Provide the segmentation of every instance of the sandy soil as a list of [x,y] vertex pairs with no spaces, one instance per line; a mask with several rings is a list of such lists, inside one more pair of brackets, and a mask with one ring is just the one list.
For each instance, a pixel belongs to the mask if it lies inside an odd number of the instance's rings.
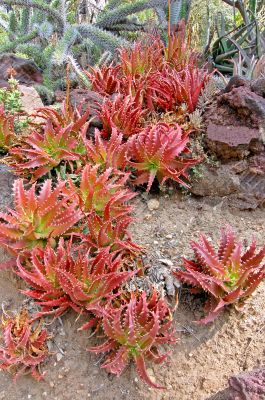
[[[8,374],[0,373],[0,399],[17,400],[33,399],[68,400],[94,399],[99,400],[120,400],[124,399],[135,400],[227,400],[226,389],[228,376],[257,367],[265,362],[264,342],[265,324],[265,284],[263,284],[246,303],[242,309],[227,309],[217,321],[207,326],[198,326],[192,322],[202,316],[202,302],[200,298],[193,297],[183,288],[179,294],[180,304],[175,313],[176,328],[179,336],[179,343],[173,348],[169,362],[161,366],[149,366],[148,373],[155,376],[156,381],[167,386],[167,390],[161,391],[146,388],[137,377],[134,369],[131,365],[120,378],[109,375],[100,369],[101,357],[89,353],[84,350],[95,343],[95,338],[89,338],[89,332],[77,332],[77,328],[84,322],[83,317],[76,321],[76,316],[72,311],[49,327],[53,335],[51,346],[52,355],[43,369],[47,371],[44,382],[37,383],[29,377],[23,377],[15,385]],[[254,233],[260,246],[265,239],[265,210],[248,211],[242,212],[224,209],[221,201],[212,202],[175,194],[158,196],[159,209],[150,213],[146,201],[142,197],[135,201],[137,221],[133,227],[133,238],[148,249],[149,259],[159,265],[159,259],[169,259],[176,265],[180,265],[180,256],[189,254],[189,240],[196,238],[201,230],[218,240],[220,228],[228,223],[234,226],[242,237],[250,240]],[[0,301],[5,303],[11,309],[21,305],[24,299],[16,290],[22,285],[10,272],[2,271],[0,275]]]

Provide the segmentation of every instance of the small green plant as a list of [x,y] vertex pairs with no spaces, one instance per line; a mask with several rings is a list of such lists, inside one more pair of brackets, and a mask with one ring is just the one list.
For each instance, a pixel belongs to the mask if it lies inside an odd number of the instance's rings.
[[13,113],[21,112],[22,110],[21,93],[18,89],[18,86],[19,82],[15,79],[12,77],[8,80],[9,88],[1,88],[0,91],[0,104],[4,104],[5,108],[6,111],[15,114]]

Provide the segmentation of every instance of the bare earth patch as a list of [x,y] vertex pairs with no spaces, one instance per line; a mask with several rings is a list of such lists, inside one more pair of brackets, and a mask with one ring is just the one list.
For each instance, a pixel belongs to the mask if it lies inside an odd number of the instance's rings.
[[[52,333],[52,355],[42,369],[47,371],[44,382],[37,383],[29,377],[23,377],[14,385],[9,375],[2,372],[0,376],[0,399],[17,400],[33,399],[68,400],[94,399],[99,400],[120,400],[124,399],[137,400],[227,400],[226,390],[227,379],[232,375],[259,367],[265,363],[264,341],[265,331],[265,284],[263,284],[246,303],[244,307],[227,309],[215,322],[206,326],[197,325],[191,322],[200,318],[203,311],[201,298],[191,296],[184,288],[179,292],[180,303],[174,316],[180,341],[172,350],[170,362],[161,366],[149,366],[148,372],[158,382],[166,385],[168,390],[162,391],[146,388],[139,380],[131,365],[119,379],[100,369],[101,357],[85,352],[86,348],[95,344],[95,338],[89,338],[90,332],[77,332],[77,328],[85,321],[83,317],[76,320],[76,315],[71,312],[64,316],[49,327]],[[212,236],[214,240],[218,240],[220,229],[228,223],[236,229],[239,236],[250,241],[254,233],[260,246],[264,241],[265,214],[264,210],[246,211],[229,210],[222,207],[222,202],[213,204],[189,197],[182,197],[175,194],[169,197],[161,195],[158,199],[160,204],[158,209],[154,211],[149,210],[145,201],[140,199],[135,201],[137,222],[133,226],[133,236],[137,243],[144,245],[148,250],[150,262],[159,264],[159,259],[169,259],[176,265],[180,265],[180,256],[190,254],[189,241],[197,238],[200,231]],[[5,271],[0,273],[0,300],[10,309],[14,309],[23,303],[26,299],[16,291],[22,284],[9,272]],[[1,253],[2,261],[5,256]]]

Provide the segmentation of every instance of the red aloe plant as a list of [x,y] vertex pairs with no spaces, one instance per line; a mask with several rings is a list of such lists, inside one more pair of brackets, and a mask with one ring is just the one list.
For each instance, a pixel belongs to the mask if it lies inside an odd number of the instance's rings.
[[207,323],[212,321],[218,316],[225,306],[250,296],[259,284],[265,277],[265,264],[261,267],[261,263],[265,255],[265,245],[256,255],[256,243],[254,239],[248,250],[242,254],[242,244],[236,241],[235,235],[232,229],[229,227],[222,230],[220,245],[217,253],[210,243],[202,233],[200,238],[202,243],[191,242],[191,246],[195,254],[195,261],[184,259],[184,270],[177,270],[174,274],[177,278],[205,292],[209,293],[210,297],[206,305],[206,309],[210,314],[198,322],[202,323]]
[[61,111],[58,111],[51,107],[45,107],[37,109],[36,117],[44,119],[45,125],[49,120],[55,130],[60,130],[63,128],[68,128],[68,132],[70,132],[72,136],[76,136],[80,131],[86,133],[89,124],[88,120],[90,113],[90,108],[88,107],[85,112],[81,115],[81,111],[84,105],[81,103],[78,108],[73,108],[70,101],[70,89],[68,86],[66,98],[62,105]]
[[104,140],[101,135],[100,131],[96,129],[95,132],[95,136],[94,140],[90,139],[89,140],[85,139],[84,140],[87,156],[87,161],[92,164],[96,165],[100,165],[103,170],[107,168],[111,168],[124,171],[127,165],[127,159],[128,143],[122,143],[123,139],[122,134],[118,133],[117,129],[113,128],[109,140]]
[[133,359],[139,375],[144,382],[153,387],[158,388],[163,388],[152,381],[147,373],[145,365],[145,359],[149,359],[157,363],[162,363],[168,356],[168,354],[161,354],[158,348],[160,344],[168,344],[176,342],[172,328],[172,318],[168,307],[164,299],[158,297],[157,293],[154,291],[148,300],[145,292],[140,295],[131,294],[131,299],[127,302],[123,302],[118,306],[108,305],[105,310],[107,312],[103,315],[102,324],[105,333],[108,338],[106,342],[99,346],[90,348],[87,350],[98,353],[110,352],[105,363],[101,366],[109,372],[119,375],[123,372],[127,364]]
[[159,38],[153,36],[146,44],[139,42],[134,44],[133,48],[121,48],[119,51],[119,55],[121,68],[124,76],[128,78],[136,79],[142,76],[146,76],[150,73],[159,70],[162,65],[163,61],[161,42]]
[[35,183],[27,190],[23,187],[23,181],[20,179],[14,182],[14,200],[15,210],[8,209],[8,213],[0,213],[0,244],[6,247],[16,254],[22,250],[27,250],[37,246],[43,246],[49,238],[55,238],[69,232],[70,229],[81,219],[83,215],[76,202],[71,198],[62,193],[65,186],[64,182],[58,182],[57,186],[52,190],[52,184],[51,180],[46,180],[37,196],[35,192]]
[[92,90],[99,93],[104,96],[108,96],[120,92],[120,79],[119,75],[121,70],[120,65],[114,66],[107,66],[103,65],[102,67],[98,68],[94,68],[90,67],[90,71],[84,71],[88,78],[92,84]]
[[139,246],[132,242],[128,229],[129,224],[133,221],[133,218],[128,216],[122,216],[118,218],[110,219],[106,220],[98,215],[94,212],[92,212],[87,219],[85,228],[88,229],[88,233],[78,234],[82,239],[82,243],[88,247],[93,252],[91,253],[97,252],[103,249],[108,249],[108,251],[118,253],[123,251],[127,252],[138,253],[143,251]]
[[126,280],[136,272],[118,272],[121,265],[119,258],[114,259],[106,250],[101,252],[95,257],[89,257],[88,253],[82,254],[80,251],[75,258],[73,255],[72,241],[66,242],[61,238],[57,250],[53,249],[51,245],[47,245],[45,249],[36,248],[32,250],[30,262],[23,266],[23,261],[18,257],[17,264],[17,274],[31,286],[31,289],[23,290],[23,293],[35,299],[42,309],[39,315],[50,314],[60,315],[70,307],[80,313],[84,308],[91,309],[98,309],[101,302],[113,297],[113,291]]
[[145,112],[130,95],[126,96],[119,95],[113,100],[108,100],[104,102],[101,109],[98,113],[99,117],[103,124],[103,129],[102,133],[103,137],[108,137],[111,135],[113,127],[117,128],[117,130],[123,134],[123,137],[127,138],[132,135],[140,131],[141,121],[145,113]]
[[107,301],[119,295],[119,289],[122,284],[136,273],[138,271],[119,271],[122,264],[119,258],[114,258],[107,250],[100,251],[95,257],[89,258],[86,254],[84,255],[79,254],[77,258],[74,262],[74,266],[73,271],[67,271],[64,269],[57,269],[56,272],[61,286],[64,291],[70,298],[73,304],[79,306],[81,310],[85,309],[101,316],[103,307]]
[[14,116],[10,114],[6,115],[5,109],[3,105],[0,105],[0,151],[2,151],[6,152],[9,148],[11,146],[12,142],[15,137],[14,124]]
[[133,161],[129,161],[130,165],[137,170],[138,177],[135,181],[136,185],[148,182],[147,191],[149,191],[155,178],[155,176],[162,185],[169,178],[183,185],[188,186],[181,177],[188,179],[187,170],[190,166],[197,164],[198,160],[181,157],[182,154],[188,152],[187,145],[189,141],[188,133],[183,133],[179,125],[169,125],[165,123],[159,123],[156,125],[147,127],[139,134],[132,137],[129,141],[129,153]]
[[64,270],[66,271],[73,270],[74,262],[70,255],[71,246],[70,242],[65,244],[63,238],[60,238],[58,246],[55,250],[50,243],[44,248],[33,248],[30,255],[30,259],[26,260],[22,257],[18,256],[16,274],[22,278],[31,288],[31,289],[22,290],[22,293],[38,301],[37,304],[41,305],[41,310],[38,315],[39,316],[47,314],[54,314],[58,316],[65,312],[70,307],[79,312],[79,308],[72,303],[68,295],[63,290],[60,285],[57,274],[57,270]]
[[128,175],[121,172],[114,173],[113,169],[109,168],[102,172],[99,169],[100,165],[92,166],[88,164],[84,168],[81,175],[80,188],[76,187],[71,180],[69,181],[70,193],[76,192],[78,196],[81,209],[86,213],[94,211],[105,219],[109,219],[111,216],[116,218],[128,214],[132,210],[132,206],[127,205],[128,201],[137,195],[124,187],[128,179]]
[[39,367],[49,354],[46,342],[48,335],[46,330],[42,328],[42,320],[37,324],[30,319],[27,310],[23,309],[18,315],[9,316],[4,312],[2,319],[3,343],[0,347],[0,369],[6,370],[14,376],[14,381],[20,376],[30,373],[35,379],[39,380],[43,379],[43,375],[39,372]]
[[77,161],[80,165],[80,153],[84,152],[85,150],[83,142],[80,138],[71,136],[72,126],[55,130],[50,120],[48,120],[43,133],[40,133],[36,131],[31,133],[32,134],[23,140],[26,147],[20,147],[14,148],[10,151],[10,155],[18,156],[23,161],[19,162],[9,162],[15,173],[19,175],[30,174],[32,177],[31,182],[35,181],[50,171],[58,166],[63,162],[68,164],[72,171],[73,167],[72,161]]
[[160,110],[167,111],[174,111],[178,105],[185,103],[190,113],[195,110],[201,92],[211,75],[207,71],[197,68],[188,68],[188,67],[179,72],[177,72],[167,67],[162,72],[157,74],[153,80],[152,86],[155,93],[153,101]]
[[170,67],[179,72],[186,68],[193,69],[197,63],[198,59],[198,55],[192,50],[189,43],[185,39],[182,35],[170,35],[168,40],[168,44],[166,45],[161,41],[162,50],[164,55],[165,61]]

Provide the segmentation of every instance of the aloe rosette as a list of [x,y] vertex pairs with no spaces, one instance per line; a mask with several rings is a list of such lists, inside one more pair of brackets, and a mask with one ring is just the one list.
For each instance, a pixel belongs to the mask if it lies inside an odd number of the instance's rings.
[[184,133],[179,125],[171,125],[164,123],[159,123],[155,125],[147,127],[137,135],[134,135],[129,141],[129,152],[131,161],[128,160],[130,166],[136,169],[137,178],[134,183],[137,185],[147,183],[147,191],[150,190],[155,178],[162,184],[167,180],[171,179],[185,186],[189,186],[182,178],[188,179],[188,175],[187,171],[189,167],[197,164],[200,160],[183,157],[184,154],[189,152],[187,146],[189,142],[188,133]]
[[160,345],[176,343],[176,340],[172,326],[172,318],[168,307],[164,299],[158,297],[158,293],[154,291],[148,299],[145,292],[139,295],[131,293],[131,298],[116,306],[112,304],[106,307],[105,312],[102,318],[102,326],[107,338],[106,342],[96,347],[89,348],[88,350],[97,353],[109,353],[102,367],[109,372],[120,375],[131,360],[135,363],[137,371],[142,380],[150,386],[157,388],[164,388],[154,383],[147,374],[145,363],[147,359],[159,364],[168,358],[168,353],[162,354],[159,349]]
[[30,373],[35,379],[39,380],[43,379],[43,374],[41,374],[39,369],[40,365],[47,357],[49,353],[46,342],[48,338],[47,330],[42,328],[43,322],[30,319],[27,310],[22,309],[20,313],[9,316],[4,312],[2,319],[2,342],[0,345],[0,369],[5,370],[12,374],[15,380],[20,376],[25,375]]
[[195,254],[195,260],[189,260],[184,258],[184,270],[178,269],[174,274],[177,278],[201,291],[206,292],[209,296],[205,309],[209,312],[208,316],[197,322],[206,323],[213,321],[221,312],[225,306],[242,300],[250,296],[257,287],[265,278],[265,264],[261,265],[262,261],[265,256],[265,245],[261,250],[256,253],[256,242],[253,240],[247,251],[242,253],[242,243],[236,241],[235,234],[230,226],[222,231],[218,252],[216,252],[209,240],[202,233],[200,243],[191,242],[191,246]]
[[38,194],[36,194],[36,184],[31,185],[30,189],[24,189],[23,180],[19,179],[14,182],[14,209],[8,209],[7,213],[0,213],[0,244],[6,247],[15,254],[21,251],[29,250],[36,246],[42,247],[46,244],[48,239],[54,239],[72,231],[76,223],[83,217],[83,213],[78,207],[77,203],[73,198],[63,194],[64,182],[59,181],[56,186],[52,189],[52,181],[47,179],[42,186]]

